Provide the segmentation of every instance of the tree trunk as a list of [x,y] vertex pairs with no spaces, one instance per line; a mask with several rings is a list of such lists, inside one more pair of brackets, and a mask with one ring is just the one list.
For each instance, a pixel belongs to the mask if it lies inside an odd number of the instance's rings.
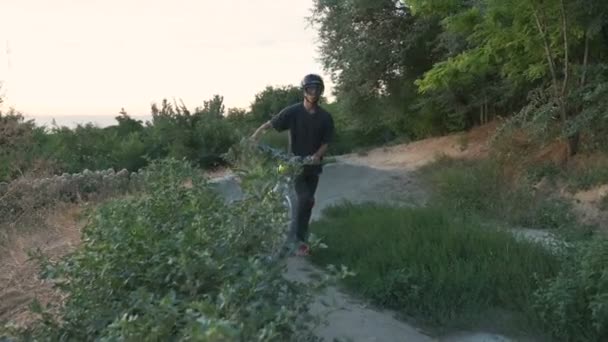
[[569,157],[571,157],[577,154],[579,150],[580,136],[580,132],[577,131],[577,132],[572,135],[568,138],[568,151]]
[[488,106],[488,102],[486,99],[485,104],[485,123],[488,123],[490,120],[489,110]]
[[589,51],[590,43],[590,36],[587,30],[585,33],[585,44],[583,62],[583,70],[580,82],[581,87],[585,86],[588,66]]
[[[583,69],[581,77],[579,84],[580,87],[584,87],[586,83],[587,77],[588,62],[589,54],[590,40],[590,36],[588,30],[585,33],[585,42],[583,62]],[[576,131],[572,136],[568,137],[568,148],[569,156],[573,156],[577,154],[579,150],[580,140],[580,132]],[[582,107],[577,107],[577,114],[582,111]]]
[[560,4],[562,24],[561,29],[563,37],[564,43],[564,78],[562,86],[562,98],[566,96],[569,79],[569,49],[568,32],[566,12],[564,2],[564,0],[560,0]]
[[547,35],[544,27],[541,21],[537,8],[533,8],[533,13],[535,20],[536,25],[538,29],[542,39],[545,52],[545,56],[547,60],[551,74],[552,82],[554,89],[554,94],[559,97],[558,83],[555,65],[553,55]]
[[[572,114],[569,108],[568,97],[569,73],[569,63],[570,65],[569,56],[568,25],[564,0],[560,1],[561,26],[561,30],[564,46],[564,62],[563,70],[564,74],[562,83],[560,99],[561,109],[562,125],[566,125],[567,120],[569,116],[568,114]],[[574,155],[579,148],[570,149],[570,155]],[[568,145],[572,147],[574,145],[570,144]],[[578,146],[578,143],[575,144]]]

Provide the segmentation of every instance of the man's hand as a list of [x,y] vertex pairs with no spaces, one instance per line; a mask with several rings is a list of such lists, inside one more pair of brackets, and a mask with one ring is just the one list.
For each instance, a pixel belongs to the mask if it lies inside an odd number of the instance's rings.
[[318,150],[318,151],[311,156],[314,163],[315,164],[320,164],[322,156],[326,153],[328,146],[327,144],[323,144]]

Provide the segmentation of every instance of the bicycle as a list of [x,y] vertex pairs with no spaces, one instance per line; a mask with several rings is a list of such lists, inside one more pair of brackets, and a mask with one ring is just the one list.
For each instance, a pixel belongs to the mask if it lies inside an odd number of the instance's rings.
[[[241,186],[249,187],[251,192],[270,191],[279,195],[282,200],[282,204],[287,216],[287,226],[277,244],[276,252],[271,254],[269,261],[284,257],[288,253],[292,252],[296,244],[295,231],[295,205],[296,197],[294,183],[294,179],[304,166],[314,164],[311,156],[306,157],[296,156],[266,144],[254,142],[244,137],[240,142],[232,146],[222,157],[233,165],[233,169],[240,180]],[[276,183],[267,183],[264,179],[269,169],[266,164],[276,165],[276,169],[272,170],[272,178],[276,179]],[[324,161],[319,164],[324,165],[328,163]],[[320,247],[324,248],[323,244],[319,243]]]
[[294,175],[298,173],[306,165],[314,165],[312,156],[302,157],[289,154],[265,144],[258,143],[256,146],[258,150],[270,157],[272,159],[278,161],[277,172],[281,175],[271,191],[279,194],[283,199],[283,204],[288,215],[288,228],[283,239],[283,245],[277,254],[272,257],[282,257],[293,252],[297,240],[296,237],[295,212],[296,208],[294,204],[297,199],[294,186]]

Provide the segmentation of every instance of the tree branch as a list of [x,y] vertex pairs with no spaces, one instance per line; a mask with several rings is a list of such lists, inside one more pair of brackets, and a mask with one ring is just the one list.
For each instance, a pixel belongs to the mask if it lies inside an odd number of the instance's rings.
[[580,86],[582,87],[586,84],[586,80],[588,65],[589,50],[590,44],[590,36],[588,30],[586,30],[585,33],[585,46],[583,62],[583,70],[581,78]]
[[568,35],[567,20],[565,8],[564,0],[560,0],[560,7],[562,23],[562,28],[561,26],[563,36],[564,46],[564,77],[561,94],[565,97],[569,80],[569,48]]
[[545,31],[542,25],[540,18],[538,14],[538,9],[533,7],[533,13],[535,20],[536,25],[538,29],[542,39],[546,58],[549,66],[553,84],[556,95],[558,95],[557,91],[558,91],[557,77],[554,64],[552,51]]

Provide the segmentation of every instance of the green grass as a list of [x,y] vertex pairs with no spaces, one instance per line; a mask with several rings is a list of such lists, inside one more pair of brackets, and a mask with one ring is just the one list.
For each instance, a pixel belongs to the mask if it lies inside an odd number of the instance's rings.
[[345,281],[347,287],[381,306],[391,308],[436,327],[465,327],[476,320],[481,321],[486,313],[498,308],[520,313],[521,318],[531,317],[532,292],[537,288],[536,276],[543,280],[555,275],[559,266],[557,258],[539,246],[532,243],[517,241],[507,232],[482,227],[477,219],[454,210],[436,207],[424,208],[400,208],[366,204],[360,205],[345,204],[326,209],[323,219],[314,222],[311,229],[330,247],[315,254],[312,260],[318,264],[344,264],[357,274]]
[[608,183],[608,165],[591,165],[587,168],[568,172],[563,176],[567,182],[569,189],[573,191],[580,190],[588,190],[596,186]]
[[515,182],[509,180],[504,171],[504,167],[494,160],[471,161],[454,159],[446,157],[426,166],[419,171],[419,175],[425,180],[432,192],[433,197],[431,202],[455,209],[484,217],[485,219],[496,220],[512,225],[533,228],[557,229],[563,230],[577,225],[576,218],[572,210],[572,204],[566,200],[555,196],[551,197],[545,193],[537,192],[533,189],[534,179],[527,179],[523,178]]
[[566,185],[568,190],[574,192],[588,190],[604,184],[608,184],[608,160],[605,155],[593,155],[589,156],[581,156],[580,160],[573,162],[566,168],[558,166],[551,162],[542,163],[529,166],[527,171],[529,179],[532,181],[537,182],[544,178],[554,184],[559,183]]

